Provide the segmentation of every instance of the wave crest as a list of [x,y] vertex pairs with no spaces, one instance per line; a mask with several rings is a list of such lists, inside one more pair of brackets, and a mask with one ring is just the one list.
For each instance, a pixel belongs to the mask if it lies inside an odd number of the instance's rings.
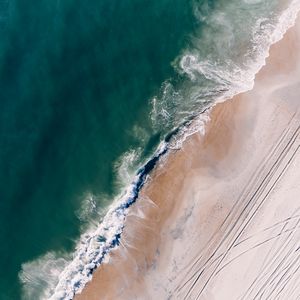
[[[125,217],[131,204],[135,202],[148,174],[154,167],[157,161],[171,148],[181,147],[181,143],[188,135],[203,129],[205,124],[208,120],[208,115],[201,114],[218,101],[223,101],[238,93],[248,90],[253,87],[255,75],[265,63],[271,45],[281,39],[286,30],[293,25],[300,7],[300,0],[290,1],[288,8],[283,8],[278,1],[238,0],[230,1],[223,0],[214,10],[207,7],[198,8],[199,3],[195,1],[195,17],[204,25],[200,32],[195,32],[191,40],[191,47],[184,50],[175,62],[175,66],[179,78],[169,80],[163,83],[160,93],[152,99],[152,108],[151,117],[154,129],[159,130],[164,127],[164,132],[171,132],[172,139],[166,138],[168,143],[162,143],[152,158],[133,177],[131,165],[135,166],[136,152],[128,152],[117,165],[120,171],[119,176],[127,182],[132,182],[124,192],[112,205],[100,224],[94,225],[82,235],[78,243],[72,260],[63,259],[59,261],[64,269],[57,265],[56,255],[50,253],[43,258],[33,262],[23,264],[20,277],[25,289],[25,299],[71,299],[82,290],[86,283],[90,281],[94,270],[109,259],[109,252],[118,245],[123,230]],[[40,291],[40,296],[36,297],[34,285],[38,287],[49,282],[46,290]],[[45,267],[45,276],[36,273],[39,268],[43,268],[43,263]],[[237,15],[242,11],[245,15]]]

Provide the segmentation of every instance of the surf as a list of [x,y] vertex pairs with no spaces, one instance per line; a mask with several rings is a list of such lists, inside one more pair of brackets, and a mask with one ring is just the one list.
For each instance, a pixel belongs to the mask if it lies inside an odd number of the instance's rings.
[[[74,295],[81,292],[85,285],[92,279],[93,273],[102,263],[108,262],[110,251],[118,247],[124,226],[124,221],[130,208],[138,199],[139,194],[154,167],[163,160],[169,152],[180,148],[186,137],[196,132],[205,133],[205,125],[209,120],[209,110],[214,104],[227,99],[239,93],[252,89],[254,82],[255,74],[265,65],[265,61],[269,54],[270,46],[280,40],[288,29],[294,24],[297,14],[300,9],[300,1],[289,1],[286,6],[279,2],[270,1],[273,5],[268,16],[256,14],[262,1],[234,1],[226,7],[226,1],[220,1],[219,7],[212,9],[210,14],[204,15],[198,6],[198,2],[194,2],[194,16],[202,24],[203,28],[191,36],[190,46],[183,50],[173,63],[178,77],[166,80],[157,95],[149,100],[152,106],[151,117],[154,129],[158,131],[163,125],[164,129],[164,139],[153,153],[138,169],[135,175],[128,175],[126,164],[119,163],[120,174],[125,174],[126,180],[131,182],[113,202],[100,224],[84,232],[77,243],[76,250],[69,262],[64,262],[64,268],[55,279],[50,279],[56,283],[51,285],[41,298],[54,300],[63,299],[73,299]],[[242,20],[230,23],[235,16],[233,12],[237,5],[241,9],[253,9],[253,15],[251,31],[247,36],[247,52],[236,40],[234,27],[238,25]],[[227,53],[223,53],[224,44],[227,40],[232,41],[232,47],[237,47],[236,52],[230,52],[230,46]],[[26,269],[30,265],[23,265],[23,270],[19,275],[26,288]],[[226,35],[223,41],[217,29],[221,26],[225,27]],[[207,54],[210,47],[216,51],[209,58]],[[46,255],[45,260],[53,260],[52,255],[49,259]],[[123,156],[129,161],[132,156]],[[242,53],[247,53],[245,58]],[[211,35],[214,31],[213,40]]]

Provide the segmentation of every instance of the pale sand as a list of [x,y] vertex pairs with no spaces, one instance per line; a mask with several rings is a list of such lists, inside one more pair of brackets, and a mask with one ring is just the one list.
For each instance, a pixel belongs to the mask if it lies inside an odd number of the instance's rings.
[[185,142],[182,150],[172,153],[164,164],[155,170],[137,202],[131,209],[122,238],[122,245],[112,252],[110,263],[100,266],[93,278],[76,300],[112,299],[116,300],[149,299],[159,300],[170,299],[287,299],[300,299],[300,230],[300,140],[299,136],[300,116],[300,20],[297,25],[287,33],[282,41],[272,46],[271,53],[266,65],[257,76],[254,89],[214,107],[204,137],[195,134]]

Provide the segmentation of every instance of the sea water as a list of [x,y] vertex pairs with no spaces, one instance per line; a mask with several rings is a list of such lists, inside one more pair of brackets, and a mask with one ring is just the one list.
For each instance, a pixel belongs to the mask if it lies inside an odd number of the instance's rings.
[[158,159],[175,145],[180,147],[180,141],[188,134],[201,129],[205,120],[198,115],[217,101],[222,101],[237,93],[252,88],[255,74],[264,63],[270,45],[279,39],[288,27],[293,24],[300,1],[258,0],[159,0],[146,1],[140,0],[38,1],[0,0],[0,259],[0,299],[71,299],[90,279],[95,268],[107,258],[111,248],[117,247],[128,208],[137,199],[138,193]]

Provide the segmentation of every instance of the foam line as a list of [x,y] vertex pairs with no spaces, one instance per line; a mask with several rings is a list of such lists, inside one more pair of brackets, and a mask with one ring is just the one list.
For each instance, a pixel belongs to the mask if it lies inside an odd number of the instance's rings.
[[[139,169],[133,182],[126,190],[123,196],[112,205],[102,222],[96,230],[88,232],[82,236],[79,242],[73,259],[59,276],[59,280],[52,297],[51,300],[73,299],[74,295],[81,292],[84,287],[92,278],[92,274],[101,263],[107,261],[109,252],[120,244],[121,235],[124,228],[124,222],[130,206],[135,203],[143,186],[147,180],[149,174],[155,167],[162,157],[166,155],[173,148],[174,144],[179,143],[179,147],[184,139],[189,135],[199,130],[201,131],[207,117],[202,110],[202,114],[192,117],[180,126],[176,128],[167,136],[153,156],[144,166]],[[252,81],[250,85],[246,85],[245,90],[252,89],[254,81],[254,76],[260,69],[264,65],[269,53],[269,47],[282,38],[287,29],[294,25],[298,11],[300,10],[300,0],[291,1],[289,8],[285,10],[279,19],[277,28],[273,31],[268,40],[268,47],[261,49],[260,55],[256,60],[256,65],[251,67],[250,78]],[[226,97],[218,100],[223,100],[234,95],[225,93]],[[243,90],[234,90],[234,93],[240,92]],[[249,74],[246,74],[247,80],[249,79]]]

